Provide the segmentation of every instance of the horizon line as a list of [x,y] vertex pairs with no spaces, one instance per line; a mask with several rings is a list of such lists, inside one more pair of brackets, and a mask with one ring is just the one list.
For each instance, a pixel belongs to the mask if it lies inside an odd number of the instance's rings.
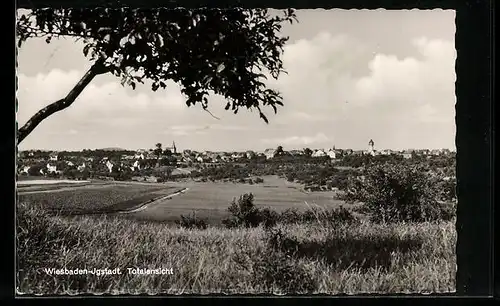
[[[153,147],[149,148],[140,148],[134,149],[118,147],[104,147],[102,148],[95,148],[73,149],[48,149],[34,148],[28,149],[18,150],[19,152],[28,151],[34,151],[57,152],[81,152],[84,150],[89,150],[94,151],[98,150],[113,151],[108,149],[112,149],[115,151],[134,151],[154,149]],[[185,150],[204,152],[202,151],[219,152],[235,152],[258,151],[262,151],[275,148],[276,147],[268,147],[265,149],[253,149],[235,150],[213,149],[189,149],[189,148],[181,150],[177,148],[177,152],[181,152]],[[437,148],[414,148],[382,148],[374,149],[374,151],[393,150],[393,151],[412,150],[445,150],[456,151],[456,148],[443,147]],[[333,147],[329,148],[319,147],[318,148],[305,146],[301,148],[293,148],[287,149],[283,148],[285,151],[302,150],[306,148],[313,150],[318,150],[333,149]],[[366,148],[348,148],[336,147],[335,150],[347,150],[362,151],[369,150]],[[171,148],[169,145],[163,148]]]

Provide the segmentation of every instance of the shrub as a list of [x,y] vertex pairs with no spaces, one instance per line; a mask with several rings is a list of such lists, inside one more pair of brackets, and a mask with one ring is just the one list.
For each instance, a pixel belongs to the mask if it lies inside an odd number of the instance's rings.
[[254,227],[258,226],[261,222],[261,220],[258,209],[254,205],[253,201],[254,197],[252,193],[245,194],[240,196],[238,200],[234,199],[228,209],[232,216],[228,219],[224,219],[223,222],[227,227],[235,227],[239,226],[250,227]]
[[186,216],[182,215],[180,217],[181,219],[175,222],[181,227],[190,229],[194,228],[201,229],[206,229],[207,227],[207,223],[205,219],[198,218],[195,213],[194,211],[193,213]]
[[276,212],[268,208],[258,209],[253,202],[254,198],[252,193],[241,195],[237,202],[234,198],[228,210],[232,216],[222,221],[226,227],[231,228],[243,226],[244,227],[256,227],[262,224],[266,227],[273,227],[279,220],[279,214]]
[[268,208],[266,208],[258,210],[258,214],[260,219],[260,223],[261,223],[267,228],[272,227],[276,225],[280,218],[280,215],[275,211]]
[[417,166],[384,164],[386,165],[376,165],[367,169],[367,172],[364,177],[359,177],[349,182],[349,186],[344,199],[348,202],[363,202],[365,210],[374,222],[393,222],[402,221],[417,222],[430,221],[449,218],[449,213],[442,209],[445,208],[438,201],[441,197],[442,191],[437,183],[439,178],[431,176]]

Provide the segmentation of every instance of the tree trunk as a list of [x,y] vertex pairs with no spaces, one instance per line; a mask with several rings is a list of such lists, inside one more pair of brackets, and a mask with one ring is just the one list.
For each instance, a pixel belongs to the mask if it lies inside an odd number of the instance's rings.
[[103,74],[109,71],[100,60],[95,62],[92,66],[82,78],[67,95],[66,97],[55,102],[43,108],[30,118],[18,131],[17,136],[17,144],[21,143],[42,121],[57,112],[65,109],[70,106],[92,80],[96,75]]

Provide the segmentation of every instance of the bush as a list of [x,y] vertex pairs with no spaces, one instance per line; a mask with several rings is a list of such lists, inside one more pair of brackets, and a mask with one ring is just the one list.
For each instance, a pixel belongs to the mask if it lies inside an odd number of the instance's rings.
[[377,222],[396,222],[400,221],[417,222],[431,221],[443,219],[446,220],[450,217],[450,213],[446,212],[447,208],[439,203],[439,200],[442,196],[442,191],[437,183],[439,178],[431,176],[417,166],[384,164],[386,165],[376,165],[367,169],[366,175],[350,181],[347,192],[344,198],[347,202],[362,202],[364,205],[364,210],[369,214],[372,221]]
[[207,227],[207,223],[205,219],[198,218],[195,213],[194,211],[193,213],[186,216],[182,215],[180,217],[181,219],[175,222],[181,227],[190,229],[194,228],[199,229],[206,229]]
[[275,226],[278,222],[280,218],[280,215],[275,211],[268,208],[266,208],[258,210],[258,214],[260,219],[260,223],[261,223],[267,228],[269,228]]
[[229,228],[240,227],[256,227],[262,224],[266,227],[273,227],[279,220],[279,214],[271,209],[267,208],[260,209],[256,208],[253,202],[254,198],[252,193],[241,195],[237,202],[234,198],[228,210],[232,216],[222,221],[225,226]]
[[267,228],[273,227],[278,223],[314,223],[312,222],[326,223],[332,225],[345,224],[349,224],[359,221],[348,209],[341,207],[333,209],[328,209],[320,207],[313,207],[304,211],[299,211],[295,208],[289,208],[279,213],[269,208],[260,208],[255,207],[253,202],[254,198],[252,193],[242,195],[237,201],[234,198],[228,210],[232,216],[221,221],[227,228],[242,227],[256,227],[262,224]]
[[248,193],[250,194],[245,194],[239,197],[238,202],[234,198],[228,210],[231,213],[232,217],[223,220],[223,224],[224,224],[228,227],[236,227],[240,226],[249,227],[254,227],[258,226],[261,222],[258,209],[254,205],[253,201],[254,197],[252,193]]

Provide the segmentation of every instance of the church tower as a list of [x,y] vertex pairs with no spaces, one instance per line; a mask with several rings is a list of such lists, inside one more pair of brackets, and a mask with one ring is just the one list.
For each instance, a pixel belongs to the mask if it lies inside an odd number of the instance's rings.
[[368,144],[368,153],[373,153],[374,151],[374,142],[371,138]]
[[177,152],[175,144],[175,141],[173,141],[172,148],[173,153],[176,154]]

